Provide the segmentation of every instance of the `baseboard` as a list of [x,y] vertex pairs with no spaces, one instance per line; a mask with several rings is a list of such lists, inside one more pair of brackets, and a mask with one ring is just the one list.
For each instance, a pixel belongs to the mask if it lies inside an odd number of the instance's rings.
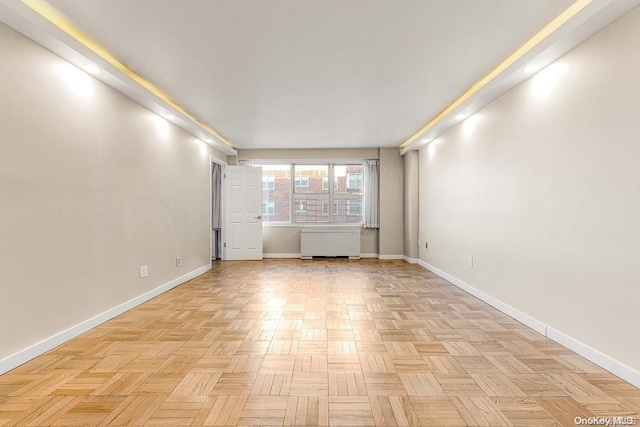
[[103,312],[76,325],[55,334],[43,340],[13,354],[0,359],[0,375],[5,373],[27,362],[32,359],[45,353],[97,326],[143,303],[173,288],[205,273],[211,269],[211,264],[201,267],[160,286],[141,295]]
[[640,388],[640,371],[621,362],[587,345],[572,337],[561,332],[487,294],[435,267],[418,258],[417,263],[421,266],[453,284],[461,289],[485,302],[498,310],[533,329],[541,334],[571,350],[588,360],[635,386]]
[[263,258],[266,259],[283,259],[298,258],[302,257],[300,253],[263,253]]
[[547,337],[580,355],[606,370],[623,379],[636,387],[640,387],[640,371],[629,366],[579,341],[574,338],[563,333],[551,327],[547,327]]
[[383,254],[379,255],[379,259],[384,260],[400,260],[404,259],[404,256],[402,255],[381,255]]
[[[301,258],[301,253],[263,253],[263,259],[278,259],[297,258]],[[361,253],[359,258],[379,258],[380,256],[376,253]],[[397,259],[395,258],[380,258],[383,259]]]
[[[263,259],[276,259],[297,258],[301,258],[301,253],[263,253]],[[399,260],[404,259],[403,255],[380,255],[376,253],[361,253],[360,256],[361,259],[368,258],[377,258],[383,260]]]
[[411,258],[406,256],[403,256],[403,259],[407,262],[411,264],[415,264],[419,261],[415,258]]
[[366,258],[378,258],[380,257],[379,254],[375,253],[361,253],[360,257],[361,259]]

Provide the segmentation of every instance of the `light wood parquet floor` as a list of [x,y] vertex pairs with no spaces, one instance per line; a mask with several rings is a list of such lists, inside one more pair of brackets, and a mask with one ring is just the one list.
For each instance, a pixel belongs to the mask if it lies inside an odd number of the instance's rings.
[[112,320],[0,377],[0,425],[71,426],[134,425],[138,426],[241,425],[421,426],[574,425],[574,417],[611,416],[640,417],[640,390],[492,308],[422,268],[401,261],[291,260],[266,260],[262,262],[217,262],[212,271]]

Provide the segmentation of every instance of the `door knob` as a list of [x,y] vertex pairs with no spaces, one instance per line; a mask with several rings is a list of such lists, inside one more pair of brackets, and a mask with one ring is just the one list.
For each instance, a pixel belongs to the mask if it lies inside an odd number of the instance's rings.
[[260,216],[256,216],[255,219],[257,219],[261,220],[262,218],[261,214]]

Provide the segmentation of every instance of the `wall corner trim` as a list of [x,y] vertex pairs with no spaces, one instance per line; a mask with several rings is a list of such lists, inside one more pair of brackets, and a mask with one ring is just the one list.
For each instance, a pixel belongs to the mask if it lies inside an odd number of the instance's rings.
[[99,325],[163,293],[207,272],[213,267],[209,264],[198,268],[188,273],[134,298],[107,310],[97,315],[53,335],[15,353],[0,359],[0,375],[1,375],[57,347]]
[[640,371],[621,362],[583,343],[578,340],[555,329],[491,296],[435,267],[420,259],[416,262],[424,268],[430,271],[468,293],[474,296],[507,315],[531,328],[541,334],[584,357],[599,366],[635,386],[640,388]]
[[419,261],[415,258],[411,258],[406,256],[403,256],[403,259],[407,262],[411,264],[415,264]]

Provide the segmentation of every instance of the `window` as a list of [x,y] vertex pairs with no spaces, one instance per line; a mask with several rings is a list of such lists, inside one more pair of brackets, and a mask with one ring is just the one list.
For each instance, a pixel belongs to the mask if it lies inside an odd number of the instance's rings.
[[307,213],[308,209],[308,201],[304,200],[298,200],[300,201],[296,201],[295,210],[295,212],[296,214],[301,213]]
[[263,170],[262,185],[263,213],[265,222],[304,223],[362,223],[364,177],[362,164],[334,164],[328,162],[324,164],[287,164],[283,162],[279,164],[261,164]]
[[333,222],[338,223],[362,223],[362,217],[363,178],[363,164],[351,164],[347,165],[334,165],[334,179],[338,186],[334,193],[334,213]]
[[[316,223],[329,222],[329,215],[323,213],[323,203],[329,201],[329,192],[323,184],[329,177],[329,165],[325,164],[321,165],[313,165],[295,164],[293,167],[295,181],[302,185],[296,185],[293,192],[293,196],[296,207],[293,218],[293,222],[300,223]],[[302,203],[305,207],[304,210],[297,207]]]
[[262,201],[262,214],[265,216],[271,216],[275,215],[275,201],[272,200]]
[[347,173],[347,188],[350,189],[355,189],[362,190],[362,183],[363,177],[362,173]]
[[350,215],[351,216],[353,215],[362,216],[362,199],[350,199],[346,200],[346,215]]
[[[328,191],[328,177],[323,177],[322,180],[322,190],[324,191]],[[337,190],[338,188],[338,184],[337,180],[334,180],[334,190]]]
[[[271,165],[262,165],[254,164],[262,167],[262,197],[264,222],[274,222],[287,223],[291,221],[291,165],[287,164]],[[273,208],[268,207],[273,205]]]
[[262,190],[268,190],[266,191],[274,190],[275,188],[275,177],[272,175],[263,175],[262,180]]

